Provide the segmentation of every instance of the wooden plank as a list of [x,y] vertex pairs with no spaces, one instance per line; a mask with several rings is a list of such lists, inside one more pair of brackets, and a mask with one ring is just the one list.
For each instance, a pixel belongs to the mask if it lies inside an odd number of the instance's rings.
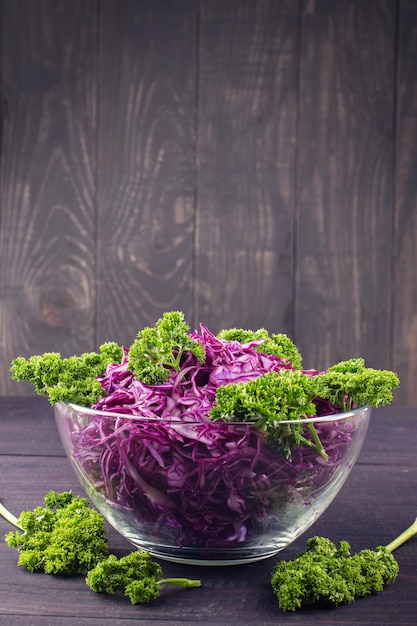
[[68,3],[51,0],[34,0],[23,3],[3,0],[3,47],[2,66],[3,112],[0,265],[0,279],[2,304],[0,312],[0,335],[2,339],[2,357],[0,365],[0,390],[11,394],[28,393],[28,389],[10,381],[9,368],[11,359],[17,356],[55,350],[67,355],[91,348],[93,341],[94,292],[95,144],[96,121],[95,80],[96,0],[78,0]]
[[216,0],[201,2],[201,17],[199,59],[198,158],[198,186],[196,292],[196,320],[204,322],[215,332],[225,327],[257,328],[262,326],[273,332],[291,332],[292,276],[292,212],[294,200],[295,142],[296,131],[298,3],[240,0],[225,2]]
[[143,326],[151,324],[166,310],[182,310],[190,321],[192,298],[194,160],[194,107],[196,3],[191,0],[177,0],[173,2],[126,0],[122,3],[104,0],[100,9],[100,104],[98,254],[97,319],[99,342],[111,339],[129,345]]
[[306,367],[325,368],[337,361],[362,355],[370,366],[384,368],[390,365],[391,284],[393,197],[394,83],[395,39],[395,2],[388,0],[369,2],[309,1],[303,3],[301,31],[299,171],[298,182],[299,198],[297,240],[297,269],[295,315],[295,339],[304,357]]
[[395,279],[394,289],[393,350],[393,366],[400,376],[401,384],[397,394],[398,402],[412,406],[416,404],[415,388],[417,377],[417,176],[417,38],[417,2],[413,0],[402,0],[399,4],[400,9],[399,16],[398,57],[396,170]]
[[[22,397],[14,397],[2,398],[0,404],[0,455],[51,456],[65,456],[65,452],[61,442],[55,421],[53,408],[44,396],[36,396],[32,398]],[[18,424],[20,433],[24,433],[24,437],[16,437],[16,424]]]

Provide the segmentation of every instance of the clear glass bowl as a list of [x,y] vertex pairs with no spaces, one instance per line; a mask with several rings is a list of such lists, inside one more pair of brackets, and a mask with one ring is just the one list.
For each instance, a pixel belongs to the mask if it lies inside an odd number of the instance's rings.
[[[160,420],[94,410],[59,402],[54,407],[56,421],[67,455],[86,494],[111,525],[137,548],[148,550],[153,556],[170,561],[203,565],[228,565],[252,562],[273,556],[292,542],[312,525],[331,503],[346,480],[358,456],[367,432],[371,409],[364,407],[347,412],[303,421],[307,438],[311,421],[328,455],[326,462],[313,446],[304,444],[293,451],[290,459],[272,449],[259,430],[249,423],[221,423],[181,422],[170,419]],[[281,422],[281,428],[288,428],[290,422]]]

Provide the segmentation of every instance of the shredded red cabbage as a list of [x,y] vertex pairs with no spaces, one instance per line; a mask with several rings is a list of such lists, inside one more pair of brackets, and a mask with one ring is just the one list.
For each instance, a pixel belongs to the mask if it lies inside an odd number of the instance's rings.
[[[107,394],[92,408],[108,412],[118,412],[117,416],[94,415],[88,425],[73,433],[74,457],[90,481],[114,506],[134,513],[141,524],[157,537],[163,532],[180,546],[218,548],[241,545],[261,531],[271,511],[279,511],[280,501],[303,499],[312,486],[317,493],[325,486],[342,461],[345,448],[349,445],[353,428],[350,422],[323,422],[316,425],[317,432],[329,457],[326,463],[312,446],[303,445],[295,450],[288,460],[269,447],[262,432],[250,424],[212,422],[208,414],[214,403],[217,388],[230,382],[247,381],[269,371],[292,367],[287,360],[258,352],[255,347],[259,342],[243,344],[218,339],[202,324],[201,334],[193,333],[193,337],[202,342],[206,351],[206,359],[203,365],[192,354],[183,359],[180,373],[172,372],[164,385],[144,385],[127,368],[128,350],[124,349],[122,363],[109,365],[105,374],[100,380]],[[317,400],[317,416],[342,412],[325,401]]]

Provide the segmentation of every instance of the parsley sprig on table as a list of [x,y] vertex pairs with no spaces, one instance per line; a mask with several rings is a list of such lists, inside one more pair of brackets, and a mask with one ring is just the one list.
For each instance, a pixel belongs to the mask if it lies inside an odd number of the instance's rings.
[[162,567],[151,558],[147,551],[138,550],[120,558],[112,555],[97,564],[86,576],[86,583],[93,591],[110,594],[121,593],[129,598],[132,604],[144,604],[160,596],[162,585],[171,585],[188,588],[201,586],[201,581],[187,578],[162,578]]
[[109,553],[104,517],[95,509],[89,506],[87,499],[74,495],[72,491],[62,492],[49,491],[44,498],[44,505],[36,507],[32,510],[22,511],[18,519],[0,503],[0,514],[19,530],[6,533],[5,540],[8,546],[19,550],[18,565],[24,567],[30,572],[43,572],[47,574],[84,575],[87,584],[93,591],[113,594],[120,592],[129,597],[132,604],[145,603],[158,597],[163,585],[173,585],[181,587],[199,587],[202,581],[185,578],[162,578],[162,567],[153,560],[148,552],[140,550],[134,551],[121,558]]
[[282,560],[277,563],[271,572],[271,582],[273,590],[277,597],[280,608],[285,611],[293,611],[316,604],[323,606],[336,606],[350,603],[359,598],[381,592],[386,585],[394,582],[400,567],[391,552],[417,534],[417,517],[412,525],[386,546],[379,546],[373,550],[364,549],[355,554],[350,554],[350,544],[346,541],[341,541],[338,548],[331,540],[324,537],[312,537],[306,541],[306,549],[298,554],[293,560]]
[[2,507],[0,513],[20,530],[8,532],[5,538],[7,545],[17,549],[19,553],[18,564],[31,572],[42,571],[48,574],[85,574],[100,561],[108,556],[107,536],[103,516],[97,511],[89,507],[87,499],[76,496],[70,491],[59,493],[50,490],[44,498],[44,506],[38,506],[32,511],[23,511],[16,520]]

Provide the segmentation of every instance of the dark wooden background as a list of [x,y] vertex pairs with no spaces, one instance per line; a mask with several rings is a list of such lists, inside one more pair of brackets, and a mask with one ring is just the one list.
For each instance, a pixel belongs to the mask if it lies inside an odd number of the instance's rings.
[[56,349],[64,356],[93,349],[109,339],[130,345],[139,329],[154,322],[165,310],[182,310],[192,328],[202,321],[216,332],[223,327],[266,328],[291,335],[303,353],[305,366],[323,368],[338,360],[362,355],[369,366],[396,369],[402,381],[395,402],[414,406],[417,367],[417,0],[1,0],[0,340],[1,348],[0,394],[31,394],[30,387],[9,380],[10,359]]

